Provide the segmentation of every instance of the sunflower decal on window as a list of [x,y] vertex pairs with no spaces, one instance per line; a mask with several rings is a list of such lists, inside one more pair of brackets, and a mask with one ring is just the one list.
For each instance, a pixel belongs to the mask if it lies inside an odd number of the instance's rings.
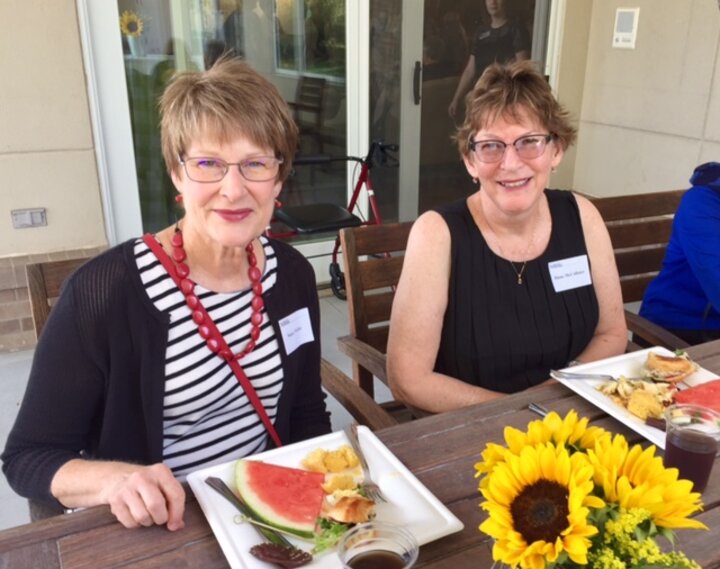
[[134,11],[127,10],[122,13],[120,20],[121,31],[125,36],[132,37],[138,37],[143,33],[144,25],[143,19]]

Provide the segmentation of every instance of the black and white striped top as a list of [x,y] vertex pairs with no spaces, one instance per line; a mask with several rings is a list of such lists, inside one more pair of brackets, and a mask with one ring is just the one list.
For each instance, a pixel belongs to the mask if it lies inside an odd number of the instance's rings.
[[[190,472],[199,468],[225,462],[261,451],[267,446],[268,435],[264,426],[228,364],[210,351],[199,334],[183,295],[147,245],[140,238],[135,246],[136,262],[146,291],[156,308],[170,315],[170,325],[166,353],[163,427],[164,437],[163,460],[181,480]],[[277,337],[263,308],[263,321],[257,347],[239,362],[258,395],[270,419],[274,422],[283,381],[283,373]],[[197,285],[194,290],[235,354],[243,349],[249,339],[252,291],[248,289],[231,293],[216,293]],[[273,287],[277,277],[275,253],[266,239],[261,237],[266,259],[262,282],[264,292]]]

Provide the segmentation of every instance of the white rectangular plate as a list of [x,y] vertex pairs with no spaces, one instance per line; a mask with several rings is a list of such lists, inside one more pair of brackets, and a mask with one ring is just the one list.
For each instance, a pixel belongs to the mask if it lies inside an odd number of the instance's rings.
[[[427,543],[463,529],[463,525],[387,448],[368,428],[359,427],[359,437],[373,476],[391,503],[376,505],[377,519],[404,526],[413,533],[420,545]],[[249,554],[249,548],[263,541],[253,527],[246,523],[236,524],[234,519],[238,512],[229,502],[204,482],[209,475],[219,477],[234,489],[234,461],[192,472],[187,479],[232,569],[266,569],[270,566]],[[247,458],[299,469],[302,460],[312,451],[319,448],[333,450],[349,442],[343,432],[336,432],[327,435],[264,452]],[[341,566],[334,550],[317,556],[307,567],[313,569],[335,569]],[[313,546],[308,541],[289,539],[307,551]]]
[[[661,430],[648,425],[622,406],[615,403],[607,396],[598,391],[597,387],[604,382],[597,380],[574,380],[558,380],[564,385],[640,434],[661,449],[665,448],[665,433]],[[643,350],[621,355],[590,363],[567,368],[565,371],[589,373],[609,374],[617,378],[621,375],[628,377],[642,377],[642,368],[647,359],[648,352],[653,351],[670,357],[674,353],[662,347],[654,347]],[[718,378],[718,375],[700,367],[697,371],[684,380],[679,387],[684,385],[693,386]]]

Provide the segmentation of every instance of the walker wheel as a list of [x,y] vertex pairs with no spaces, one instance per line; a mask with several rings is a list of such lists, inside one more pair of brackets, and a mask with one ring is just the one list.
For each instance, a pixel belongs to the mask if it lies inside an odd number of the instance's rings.
[[344,274],[340,268],[339,264],[335,262],[336,263],[330,263],[329,270],[331,279],[330,283],[333,294],[339,299],[346,300],[347,296],[346,294]]

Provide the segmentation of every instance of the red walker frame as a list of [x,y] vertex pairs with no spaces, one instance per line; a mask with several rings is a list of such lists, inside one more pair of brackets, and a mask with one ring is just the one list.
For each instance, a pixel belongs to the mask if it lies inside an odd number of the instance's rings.
[[[272,222],[281,222],[292,228],[288,231],[273,232],[269,226],[265,233],[269,238],[285,239],[298,235],[333,231],[337,232],[344,227],[381,224],[382,220],[370,172],[371,168],[377,163],[384,164],[390,159],[396,161],[396,158],[387,152],[397,152],[399,146],[392,144],[385,144],[380,141],[372,141],[366,157],[346,156],[339,157],[327,156],[296,156],[293,165],[317,165],[335,162],[356,162],[360,164],[360,171],[349,202],[346,208],[334,204],[324,203],[276,208]],[[338,262],[338,255],[340,247],[340,238],[337,234],[333,248],[330,266],[331,289],[338,298],[345,299],[344,276]],[[363,187],[366,188],[371,216],[366,221],[354,214]],[[376,154],[380,157],[375,161]]]

